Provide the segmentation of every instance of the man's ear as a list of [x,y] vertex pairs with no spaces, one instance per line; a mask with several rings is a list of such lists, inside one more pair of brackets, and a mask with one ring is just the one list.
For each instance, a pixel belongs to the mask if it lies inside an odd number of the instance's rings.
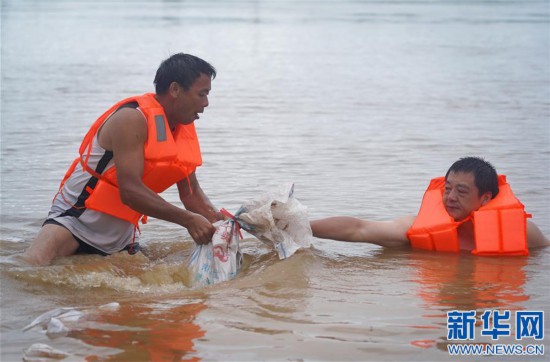
[[169,85],[168,92],[172,97],[176,98],[181,90],[181,88],[178,83],[174,81]]
[[486,205],[490,200],[491,202],[492,197],[492,193],[491,192],[487,192],[483,194],[481,198],[481,206],[482,206]]

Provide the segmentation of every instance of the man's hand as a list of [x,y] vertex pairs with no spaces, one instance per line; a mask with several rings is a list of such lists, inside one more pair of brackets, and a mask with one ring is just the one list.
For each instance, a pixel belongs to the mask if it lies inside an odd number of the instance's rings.
[[213,211],[214,217],[217,221],[224,221],[230,219],[230,217],[219,211],[215,211],[215,210]]
[[212,241],[212,237],[216,229],[205,217],[199,214],[191,213],[190,219],[186,225],[187,230],[193,239],[197,244],[207,244]]

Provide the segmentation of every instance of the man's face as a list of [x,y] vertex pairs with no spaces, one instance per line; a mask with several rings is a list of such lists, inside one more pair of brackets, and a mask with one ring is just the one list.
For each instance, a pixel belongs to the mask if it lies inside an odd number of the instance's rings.
[[450,172],[446,179],[445,190],[443,196],[443,202],[448,213],[452,217],[457,221],[463,220],[473,212],[477,210],[491,199],[491,193],[488,192],[483,195],[479,195],[479,191],[475,184],[475,178],[473,173],[456,172]]
[[182,87],[178,85],[179,88],[176,95],[175,103],[174,116],[179,124],[189,124],[195,121],[208,105],[208,95],[211,89],[211,79],[208,75],[201,73],[199,76],[188,90],[186,90]]

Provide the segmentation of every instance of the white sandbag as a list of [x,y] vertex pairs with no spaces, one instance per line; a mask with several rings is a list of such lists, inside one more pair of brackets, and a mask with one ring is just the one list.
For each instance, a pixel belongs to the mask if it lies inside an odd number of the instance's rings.
[[54,348],[48,345],[40,343],[37,343],[32,345],[25,351],[22,359],[29,362],[51,360],[59,360],[64,359],[70,355],[63,351]]
[[197,245],[189,259],[188,266],[192,282],[196,286],[205,286],[234,278],[237,274],[242,264],[242,255],[240,251],[239,242],[241,238],[238,224],[232,219],[222,221],[215,222],[216,230],[210,243],[201,245]]
[[[58,308],[47,312],[42,314],[34,320],[29,324],[23,328],[23,332],[24,331],[28,330],[38,325],[43,326],[41,327],[46,327],[52,318],[57,317],[64,315],[73,315],[75,309],[71,307],[65,307],[63,308]],[[81,313],[77,311],[76,311],[76,312]]]
[[55,338],[63,336],[66,336],[69,332],[70,331],[59,319],[55,318],[51,318],[48,324],[46,334],[51,338]]
[[[65,326],[65,323],[73,326],[88,314],[96,312],[96,308],[90,308],[87,310],[81,311],[71,307],[62,307],[64,308],[59,308],[43,313],[22,329],[24,332],[38,326],[46,330],[46,334],[51,338],[59,337],[68,333],[71,330]],[[120,304],[117,302],[114,302],[106,304],[97,307],[97,310],[103,313],[108,312],[114,312],[120,308]]]
[[120,303],[116,302],[112,302],[99,306],[98,309],[102,311],[116,311],[120,309]]
[[[284,259],[293,255],[298,249],[310,247],[312,240],[312,232],[306,207],[301,204],[293,195],[294,185],[290,183],[266,193],[244,203],[236,214],[226,221],[220,221],[214,224],[217,228],[211,243],[196,246],[188,261],[188,266],[193,286],[204,286],[228,280],[235,277],[239,271],[242,263],[242,255],[240,251],[239,242],[242,238],[239,229],[241,227],[276,250],[280,259]],[[227,211],[221,210],[228,215]]]
[[306,206],[305,208],[294,196],[294,184],[290,183],[270,191],[255,199],[245,202],[236,214],[236,219],[243,229],[274,248],[277,252],[280,259],[284,259],[291,256],[300,248],[309,248],[313,238]]

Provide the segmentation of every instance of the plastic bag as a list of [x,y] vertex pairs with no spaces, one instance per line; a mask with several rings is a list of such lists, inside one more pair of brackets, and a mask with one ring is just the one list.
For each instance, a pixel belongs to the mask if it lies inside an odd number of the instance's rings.
[[294,184],[290,183],[264,194],[257,198],[244,203],[238,211],[235,216],[241,227],[265,243],[273,247],[277,252],[280,259],[284,259],[293,255],[298,249],[310,247],[313,238],[306,206],[305,208],[294,196]]
[[214,224],[217,228],[211,243],[204,245],[197,245],[189,259],[188,265],[192,281],[194,285],[204,286],[231,279],[236,276],[240,269],[242,262],[242,255],[240,251],[239,242],[243,238],[240,234],[240,227],[275,249],[280,259],[284,259],[293,255],[298,249],[310,247],[312,239],[312,232],[306,207],[301,204],[293,195],[294,191],[294,184],[288,184],[244,203],[234,217],[222,209],[231,219],[220,221]]
[[229,219],[225,221],[219,221],[215,223],[216,229],[211,242],[207,244],[197,245],[189,259],[188,266],[193,284],[204,286],[235,278],[242,264],[242,255],[240,251],[239,242],[242,238],[240,234],[239,227],[235,220]]

